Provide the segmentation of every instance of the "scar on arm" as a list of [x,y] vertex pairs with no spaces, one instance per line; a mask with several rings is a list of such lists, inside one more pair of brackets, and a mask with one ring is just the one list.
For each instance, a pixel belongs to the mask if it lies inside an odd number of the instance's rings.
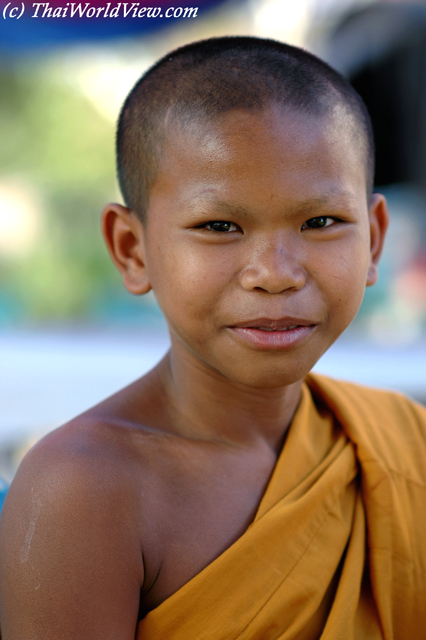
[[32,508],[30,522],[28,530],[26,536],[25,541],[21,549],[20,557],[21,563],[26,563],[29,558],[29,553],[33,536],[35,531],[36,525],[37,520],[40,513],[41,508],[42,504],[40,497],[32,497]]

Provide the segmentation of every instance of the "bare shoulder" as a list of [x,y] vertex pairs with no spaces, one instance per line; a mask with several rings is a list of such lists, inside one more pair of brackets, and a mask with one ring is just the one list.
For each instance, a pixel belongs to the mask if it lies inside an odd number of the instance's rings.
[[118,426],[114,421],[102,423],[88,413],[53,431],[37,443],[24,458],[10,489],[10,504],[14,504],[14,510],[27,509],[36,501],[42,501],[46,508],[52,508],[66,504],[68,513],[86,508],[96,503],[98,512],[104,506],[110,508],[115,502],[118,509],[120,504],[128,506],[132,504],[135,491],[132,480],[132,475],[136,462],[125,428]]
[[140,603],[140,590],[144,580],[143,549],[144,516],[148,521],[149,516],[143,508],[141,451],[139,431],[119,421],[119,416],[112,415],[110,420],[99,421],[96,413],[88,412],[45,437],[25,457],[10,488],[0,523],[0,618],[3,637],[9,639],[26,637],[61,638],[134,638]]
[[[147,376],[130,385],[44,437],[28,453],[22,461],[8,494],[7,504],[5,509],[8,521],[16,515],[18,521],[22,521],[22,511],[32,512],[36,504],[42,504],[44,511],[51,509],[64,509],[67,513],[67,520],[82,517],[87,528],[86,515],[90,515],[90,521],[95,524],[112,526],[115,521],[124,532],[131,521],[133,530],[140,530],[139,518],[150,515],[145,507],[146,499],[145,484],[150,484],[152,473],[158,474],[158,465],[166,434],[151,425],[152,419],[146,397]],[[157,415],[155,422],[161,422]]]

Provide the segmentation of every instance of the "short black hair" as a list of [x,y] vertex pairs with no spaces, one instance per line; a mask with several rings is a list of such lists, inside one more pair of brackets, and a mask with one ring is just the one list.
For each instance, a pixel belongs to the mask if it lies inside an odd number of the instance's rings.
[[167,133],[166,119],[183,123],[201,119],[212,120],[233,109],[239,109],[259,111],[272,103],[277,103],[311,115],[326,115],[337,105],[344,106],[348,115],[348,125],[366,157],[367,194],[372,192],[374,173],[374,140],[370,118],[364,102],[344,77],[320,59],[305,50],[273,40],[253,37],[221,37],[199,41],[179,48],[163,57],[142,76],[128,96],[121,110],[117,132],[117,170],[120,187],[126,204],[143,220],[148,206],[149,192],[158,171],[162,149]]

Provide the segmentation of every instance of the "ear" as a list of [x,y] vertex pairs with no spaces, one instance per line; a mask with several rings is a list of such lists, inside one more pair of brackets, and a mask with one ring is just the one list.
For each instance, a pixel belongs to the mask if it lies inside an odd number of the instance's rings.
[[385,197],[381,194],[377,193],[373,193],[370,199],[369,212],[370,236],[370,263],[367,276],[366,286],[371,286],[376,283],[378,276],[378,263],[383,249],[385,237],[389,222],[389,215]]
[[124,206],[117,204],[107,204],[102,213],[102,231],[105,242],[113,262],[122,275],[124,285],[129,292],[138,295],[146,293],[152,288],[147,273],[145,261],[145,244],[144,229],[142,223],[134,213]]

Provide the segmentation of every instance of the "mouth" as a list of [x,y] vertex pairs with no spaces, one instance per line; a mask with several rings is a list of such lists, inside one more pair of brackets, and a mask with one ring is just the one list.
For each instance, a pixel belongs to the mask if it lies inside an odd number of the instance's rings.
[[287,331],[295,329],[301,325],[292,325],[294,326],[285,327],[277,329],[269,327],[262,326],[256,327],[246,327],[248,328],[252,328],[263,331]]
[[313,333],[318,325],[310,320],[299,318],[291,318],[288,317],[279,319],[261,318],[241,322],[229,327],[233,334],[240,340],[256,348],[263,349],[288,349],[296,346],[302,342]]

